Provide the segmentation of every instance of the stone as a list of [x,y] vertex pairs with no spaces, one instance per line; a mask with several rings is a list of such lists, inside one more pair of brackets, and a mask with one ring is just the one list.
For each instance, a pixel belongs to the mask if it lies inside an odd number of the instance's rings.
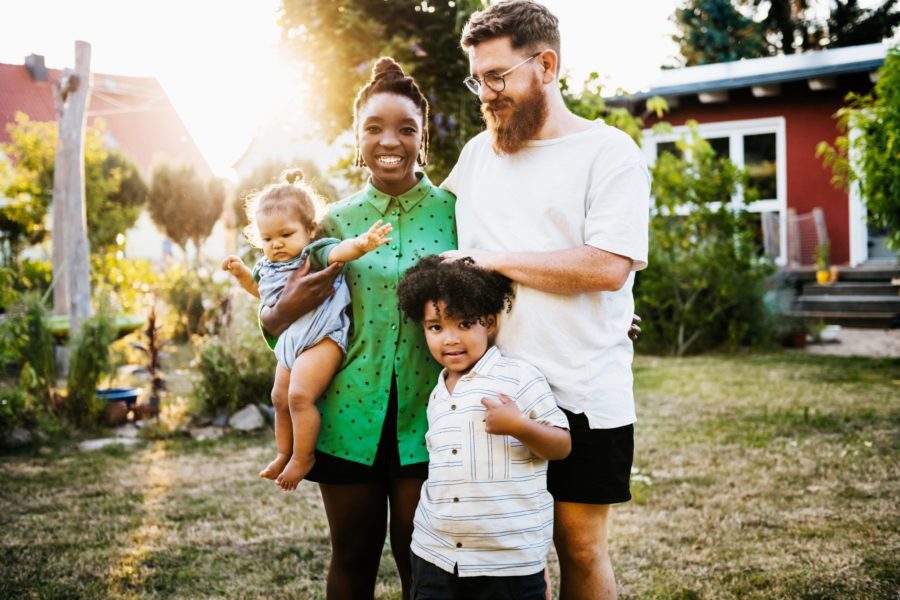
[[15,428],[6,436],[6,445],[13,446],[18,446],[27,444],[31,442],[33,438],[33,436],[31,432],[23,428]]
[[223,429],[218,427],[207,426],[205,427],[193,427],[188,429],[190,436],[194,439],[198,441],[213,440],[221,438],[224,434]]
[[131,447],[139,443],[139,439],[129,438],[99,438],[101,439],[86,440],[78,444],[78,449],[81,451],[92,451],[101,449],[108,446],[119,445],[127,447]]
[[139,433],[139,429],[134,425],[130,423],[117,428],[114,431],[115,437],[120,438],[125,438],[132,439],[137,437]]
[[252,431],[260,429],[266,425],[263,417],[259,410],[256,406],[251,404],[238,411],[231,416],[228,421],[229,426],[240,431]]
[[257,406],[264,416],[269,424],[274,424],[275,414],[274,407],[270,404],[258,404]]
[[211,424],[217,427],[223,427],[228,425],[229,417],[227,411],[220,410],[214,418],[212,419]]

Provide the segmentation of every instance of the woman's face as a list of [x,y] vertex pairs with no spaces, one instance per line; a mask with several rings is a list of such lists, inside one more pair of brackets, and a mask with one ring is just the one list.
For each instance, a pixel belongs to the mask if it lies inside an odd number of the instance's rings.
[[358,116],[358,143],[361,154],[371,174],[373,185],[382,192],[394,196],[400,195],[415,186],[417,182],[414,171],[418,154],[422,144],[423,126],[423,116],[413,101],[405,96],[391,93],[380,93],[373,96],[360,108]]

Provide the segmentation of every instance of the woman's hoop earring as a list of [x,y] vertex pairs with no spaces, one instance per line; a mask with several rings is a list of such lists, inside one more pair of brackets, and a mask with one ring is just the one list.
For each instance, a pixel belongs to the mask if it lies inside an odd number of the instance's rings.
[[427,156],[424,148],[421,148],[417,156],[416,161],[418,165],[423,167],[427,165]]
[[359,148],[357,147],[355,152],[354,165],[357,167],[365,167],[367,166],[362,156]]

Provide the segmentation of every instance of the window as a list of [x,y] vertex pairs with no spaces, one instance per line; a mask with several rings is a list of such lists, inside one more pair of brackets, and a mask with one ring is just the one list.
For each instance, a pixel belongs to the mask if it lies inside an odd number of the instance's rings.
[[[740,168],[746,169],[748,176],[747,188],[753,190],[755,201],[745,203],[745,190],[740,189],[731,200],[732,204],[739,206],[752,213],[759,213],[761,237],[766,241],[766,248],[779,254],[777,261],[783,264],[785,258],[783,250],[786,246],[786,163],[785,120],[781,117],[700,124],[696,126],[698,134],[709,143],[717,156],[728,158]],[[676,141],[689,135],[689,128],[685,126],[673,127],[669,133],[655,135],[652,130],[645,130],[642,147],[648,162],[652,164],[661,153],[670,152],[678,156],[682,155],[676,148]],[[764,219],[762,213],[769,213]]]

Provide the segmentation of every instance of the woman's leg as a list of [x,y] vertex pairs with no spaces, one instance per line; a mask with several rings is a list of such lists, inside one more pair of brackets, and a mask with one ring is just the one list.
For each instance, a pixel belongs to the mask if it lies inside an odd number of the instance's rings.
[[328,386],[339,367],[343,356],[342,350],[333,340],[326,338],[297,356],[290,372],[290,384],[288,394],[288,401],[293,429],[293,450],[291,458],[277,480],[278,485],[285,491],[293,491],[313,466],[315,445],[319,434],[321,418],[315,403]]
[[413,529],[413,520],[418,503],[420,493],[424,480],[420,479],[393,479],[389,485],[390,513],[390,538],[392,553],[396,562],[401,581],[404,600],[411,598],[411,577],[410,546]]
[[259,477],[274,480],[281,474],[291,457],[293,445],[292,425],[288,400],[288,394],[291,372],[279,364],[276,368],[275,380],[271,396],[274,409],[274,422],[275,442],[277,453],[277,457],[259,473]]
[[374,595],[376,581],[387,525],[387,493],[382,484],[376,483],[361,484],[319,484],[329,525],[332,552],[327,581],[326,597],[335,600],[371,600]]

